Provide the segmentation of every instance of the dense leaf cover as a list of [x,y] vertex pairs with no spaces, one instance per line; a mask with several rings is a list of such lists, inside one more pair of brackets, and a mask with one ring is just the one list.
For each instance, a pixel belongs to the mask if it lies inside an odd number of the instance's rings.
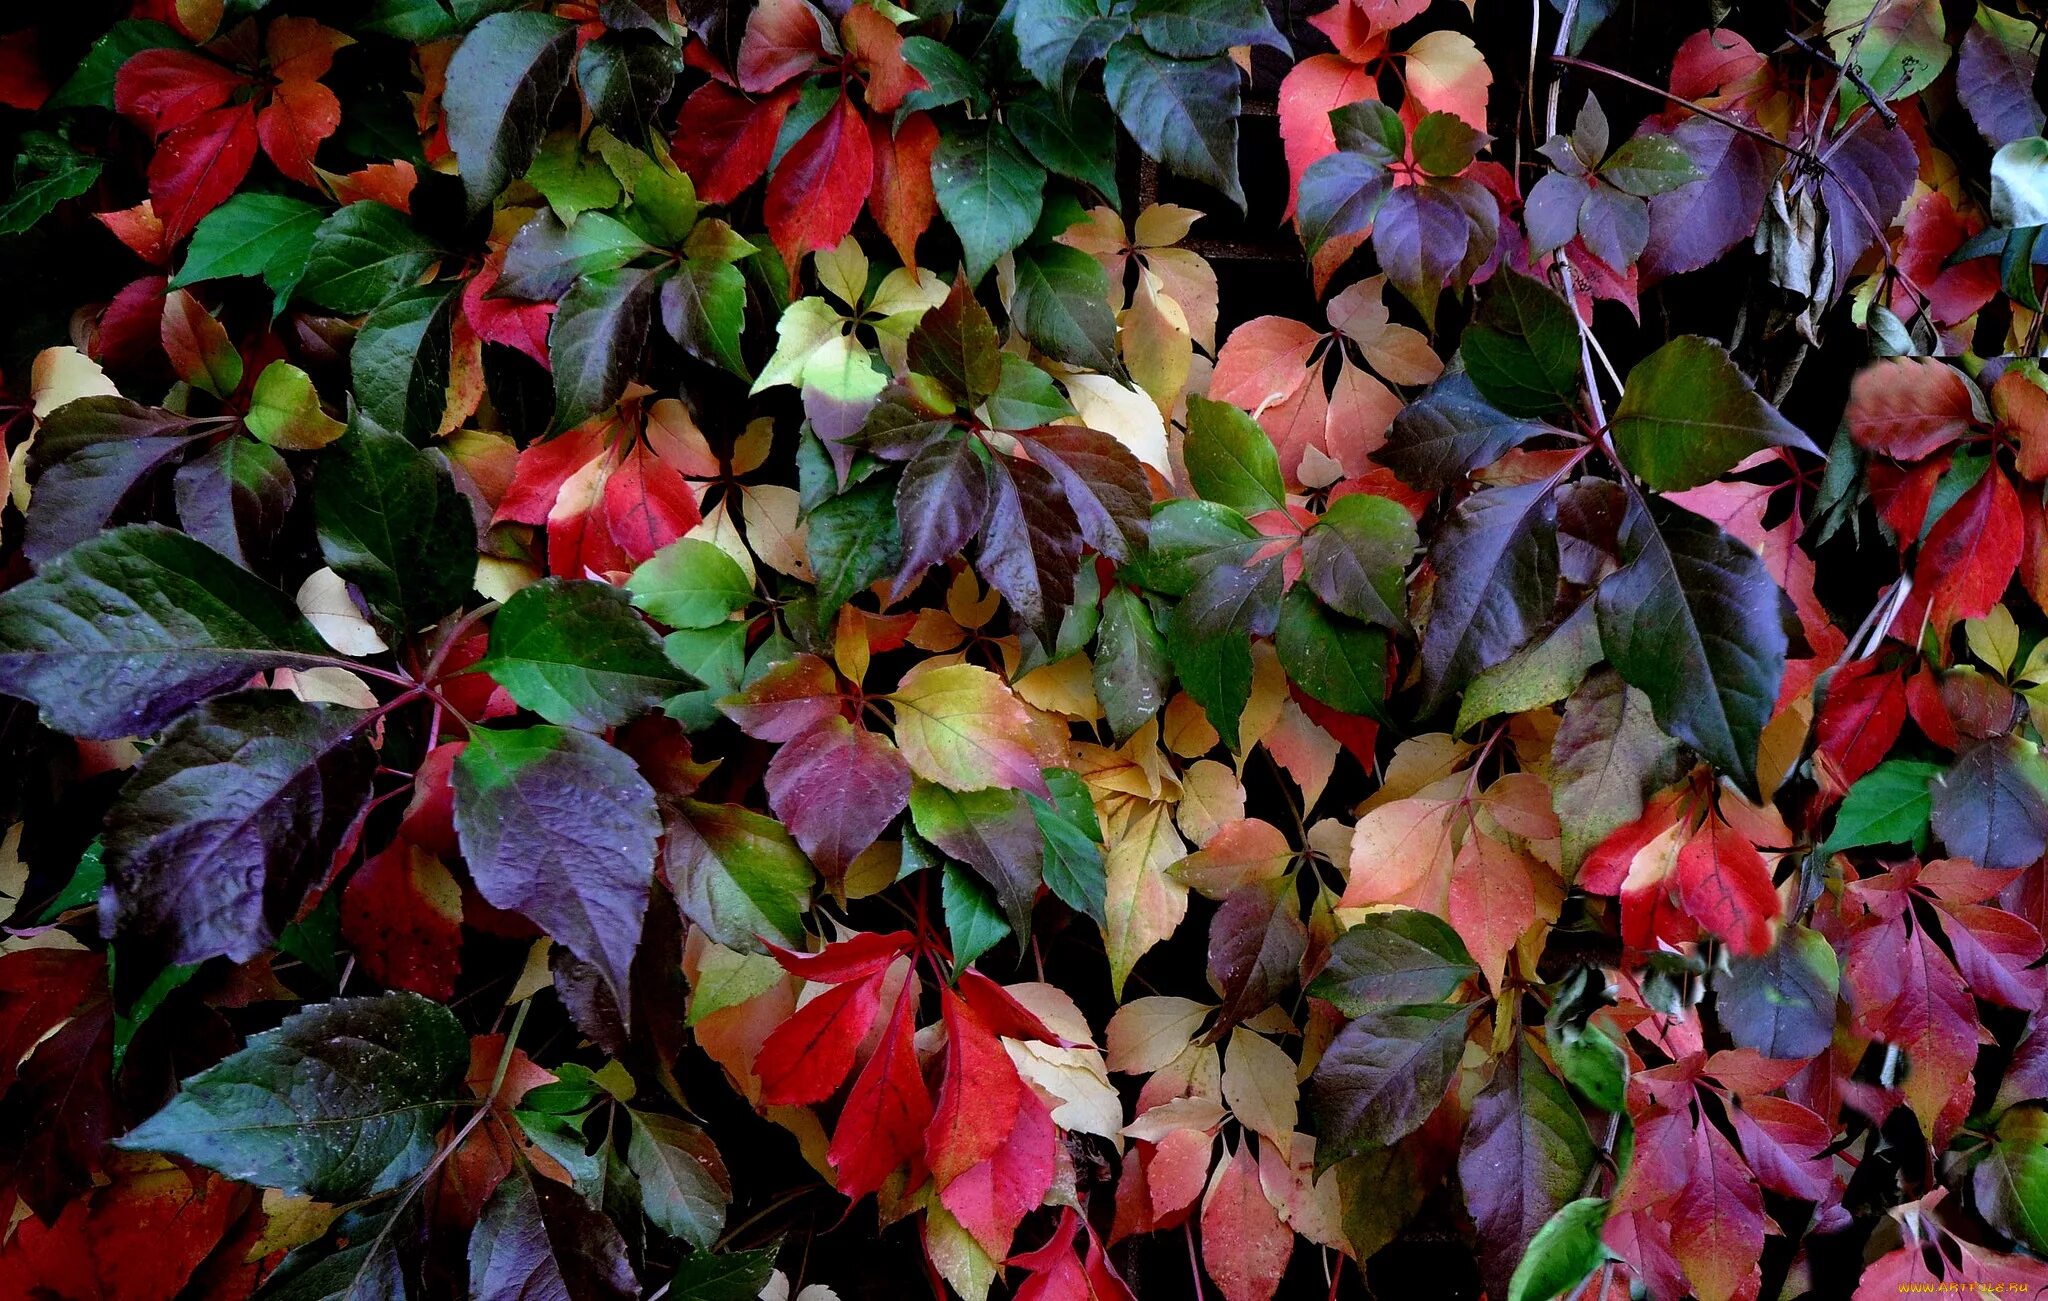
[[[136,0],[8,21],[0,42],[0,259],[55,259],[62,302],[23,305],[0,357],[0,1298],[727,1298],[938,1295],[1032,1301],[1400,1295],[1727,1301],[2048,1287],[2048,728],[2048,374],[2041,368],[2048,190],[2036,7],[2022,0],[1848,0],[1787,4],[1347,0],[1283,29],[1256,0]],[[1201,223],[1281,251],[1248,286]]]

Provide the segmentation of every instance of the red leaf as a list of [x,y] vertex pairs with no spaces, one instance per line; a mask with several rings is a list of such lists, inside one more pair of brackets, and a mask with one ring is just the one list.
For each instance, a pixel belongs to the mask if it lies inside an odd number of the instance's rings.
[[787,151],[770,182],[763,215],[770,235],[786,264],[793,269],[804,253],[833,249],[846,237],[860,213],[873,179],[872,149],[866,125],[851,100],[842,94],[831,109]]
[[1699,1301],[1755,1301],[1761,1284],[1759,1263],[1763,1250],[1765,1225],[1760,1192],[1754,1177],[1730,1142],[1709,1122],[1694,1125],[1690,1147],[1690,1175],[1672,1206],[1671,1242]]
[[844,705],[837,674],[830,664],[816,655],[801,652],[769,670],[720,707],[750,736],[765,741],[788,742],[826,719],[840,715]]
[[66,1205],[52,1224],[29,1217],[22,1220],[0,1258],[0,1300],[62,1298],[68,1301],[169,1301],[180,1293],[249,1203],[245,1189],[208,1173],[168,1165],[127,1175]]
[[1816,720],[1817,755],[1816,766],[1825,790],[1832,796],[1842,792],[1881,762],[1903,728],[1907,709],[1906,676],[1900,669],[1881,669],[1874,655],[1840,667],[1830,677],[1826,698]]
[[313,159],[319,144],[334,133],[341,121],[341,103],[332,91],[315,81],[282,83],[258,115],[257,128],[263,149],[284,175],[308,185],[320,185]]
[[[696,494],[682,474],[637,439],[605,479],[602,501],[605,546],[592,547],[594,539],[586,537],[580,566],[594,572],[631,570],[702,522]],[[550,561],[555,573],[571,573],[556,562],[551,548]]]
[[994,1156],[1008,1141],[1023,1108],[1036,1103],[998,1039],[974,1014],[959,996],[946,990],[942,995],[942,1014],[947,1036],[945,1070],[938,1105],[925,1139],[925,1157],[941,1192],[972,1168]]
[[799,93],[794,86],[758,103],[713,80],[696,89],[681,109],[673,147],[676,162],[692,177],[701,201],[726,205],[758,180],[769,165],[781,126]]
[[113,235],[144,261],[156,266],[168,265],[171,250],[164,236],[163,224],[156,216],[150,200],[145,201],[127,209],[93,214]]
[[888,741],[834,713],[778,749],[764,776],[769,805],[828,882],[837,884],[855,858],[875,842],[907,804],[912,774],[897,748]]
[[877,118],[870,121],[874,167],[869,203],[873,215],[906,267],[916,269],[916,244],[936,213],[936,202],[930,174],[930,160],[939,142],[939,132],[927,113],[918,112],[906,116],[892,133],[886,120]]
[[90,352],[105,366],[119,371],[147,366],[162,356],[160,338],[168,281],[164,275],[140,277],[121,289],[101,315],[97,334]]
[[33,112],[41,107],[52,89],[41,69],[36,28],[27,27],[0,36],[0,104]]
[[1995,464],[1937,520],[1920,547],[1914,573],[1914,588],[1893,624],[1894,631],[1913,638],[1926,620],[1944,640],[1956,621],[1984,616],[1999,600],[2017,570],[2023,542],[2023,523],[2018,492]]
[[259,145],[255,111],[247,104],[210,109],[163,136],[148,169],[150,193],[169,242],[176,244],[186,238],[204,215],[226,200],[248,173]]
[[[932,1106],[913,1041],[921,985],[914,975],[905,980],[878,1047],[857,1078],[837,1121],[829,1153],[839,1191],[853,1201],[878,1188],[892,1171],[921,1155],[924,1133],[932,1117]],[[898,936],[907,943],[908,934]]]
[[1227,1301],[1271,1301],[1293,1251],[1294,1233],[1282,1221],[1261,1188],[1257,1166],[1247,1137],[1229,1159],[1220,1163],[1204,1197],[1201,1216],[1203,1260]]
[[1058,1133],[1044,1104],[1028,1090],[1021,1090],[1006,1136],[989,1158],[963,1171],[940,1189],[940,1199],[990,1256],[1000,1259],[1008,1254],[1019,1222],[1042,1203],[1056,1173]]
[[818,11],[804,0],[763,0],[750,13],[734,69],[741,87],[751,93],[765,93],[819,65],[825,54]]
[[1957,369],[1931,357],[1893,357],[1868,365],[1853,378],[1846,414],[1852,438],[1862,447],[1905,461],[1918,460],[1966,436],[1975,424],[1971,384]]
[[924,77],[904,60],[902,53],[903,36],[895,24],[878,9],[868,4],[855,4],[841,21],[841,32],[849,58],[867,73],[865,100],[870,110],[878,114],[894,113],[908,94],[928,87]]
[[1003,987],[972,967],[960,972],[957,984],[958,991],[974,1014],[994,1034],[1012,1039],[1031,1040],[1062,1047],[1072,1046],[1068,1041],[1051,1032],[1041,1020]]
[[1754,845],[1716,813],[1678,852],[1677,883],[1681,903],[1694,919],[1725,942],[1737,955],[1760,956],[1769,951],[1779,909],[1769,867]]
[[553,439],[533,443],[520,453],[512,481],[493,517],[492,524],[516,522],[537,525],[546,524],[564,483],[588,462],[603,454],[610,423],[596,422],[569,431]]
[[150,49],[135,54],[122,64],[116,76],[114,101],[119,113],[136,121],[155,138],[191,122],[222,105],[250,83],[248,77],[194,52],[171,49]]
[[556,304],[551,302],[529,302],[488,296],[501,274],[504,253],[502,249],[491,255],[464,287],[461,303],[465,317],[480,339],[518,349],[544,367],[551,367],[547,344],[549,331]]
[[824,1101],[836,1091],[851,1069],[857,1047],[866,1036],[878,1013],[883,970],[856,981],[834,986],[802,1007],[763,1042],[754,1067],[761,1082],[760,1102],[764,1105],[805,1105]]
[[861,932],[847,940],[829,944],[818,953],[803,953],[771,945],[771,953],[785,970],[810,982],[830,984],[842,984],[862,979],[882,971],[896,958],[914,948],[916,938],[908,932],[899,931],[887,933]]
[[[1911,920],[1911,911],[1902,907],[1890,919],[1866,925],[1849,939],[1842,980],[1857,1032],[1905,1051],[1911,1064],[1901,1087],[1906,1100],[1919,1118],[1923,1132],[1943,1139],[1968,1110],[1979,1032],[1975,1002],[1958,971],[1923,928]],[[1892,893],[1889,883],[1881,878],[1855,883],[1850,890],[1870,904],[1872,894]]]
[[105,962],[102,954],[83,950],[29,949],[0,956],[0,1094],[12,1087],[20,1067],[35,1046],[76,1013],[82,1000],[104,979]]
[[453,996],[459,971],[462,934],[462,893],[453,876],[437,857],[401,838],[366,860],[347,885],[341,900],[341,931],[371,977],[381,984],[444,1000]]

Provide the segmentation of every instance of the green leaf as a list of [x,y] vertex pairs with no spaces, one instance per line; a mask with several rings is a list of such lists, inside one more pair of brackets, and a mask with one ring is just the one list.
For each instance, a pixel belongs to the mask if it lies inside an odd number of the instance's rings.
[[1116,739],[1122,742],[1157,714],[1166,702],[1173,673],[1165,642],[1156,626],[1151,610],[1141,596],[1119,585],[1104,594],[1092,670],[1095,692]]
[[1398,502],[1366,493],[1354,493],[1331,501],[1317,524],[1308,531],[1302,544],[1302,578],[1322,601],[1345,615],[1398,632],[1407,632],[1405,574],[1419,543],[1413,517]]
[[520,12],[491,15],[470,32],[449,62],[443,104],[449,142],[456,155],[471,212],[482,213],[512,178],[525,174],[539,147],[556,100],[569,81],[576,48],[576,26],[544,13]]
[[925,86],[909,93],[903,106],[912,111],[933,109],[964,102],[980,106],[987,98],[982,76],[969,61],[944,43],[921,34],[904,37],[901,47],[901,57],[924,78]]
[[681,264],[661,286],[660,307],[664,327],[680,346],[702,361],[720,365],[744,380],[753,379],[739,345],[745,325],[746,287],[743,272],[728,263],[692,259]]
[[554,217],[573,225],[584,211],[618,206],[624,193],[616,174],[595,154],[584,149],[576,131],[558,131],[545,138],[522,178],[545,198]]
[[602,582],[548,578],[523,589],[510,598],[492,621],[488,652],[474,667],[490,675],[517,703],[557,725],[597,732],[624,724],[649,711],[684,684],[683,676],[670,664],[654,631],[633,611],[624,592]]
[[151,735],[190,704],[274,667],[317,664],[329,658],[324,643],[288,597],[204,544],[160,525],[130,525],[102,534],[69,550],[30,579],[0,593],[0,691],[36,703],[47,726],[71,735],[99,739]]
[[1556,1211],[1537,1233],[1513,1274],[1506,1301],[1549,1301],[1575,1290],[1605,1262],[1609,1254],[1600,1237],[1609,1210],[1606,1199],[1584,1198],[1569,1203]]
[[1614,151],[1599,168],[1599,176],[1628,194],[1646,198],[1670,192],[1701,178],[1701,173],[1684,149],[1670,136],[1643,134],[1631,138]]
[[378,425],[421,441],[435,433],[444,412],[451,360],[453,315],[458,301],[452,285],[429,285],[401,292],[375,309],[365,321],[350,348],[351,388],[362,412]]
[[120,67],[136,54],[149,49],[189,49],[192,44],[168,24],[146,19],[127,19],[114,23],[94,43],[67,80],[43,104],[49,110],[84,107],[113,109],[115,83]]
[[1442,1101],[1456,1071],[1474,1010],[1473,1006],[1434,1004],[1370,1011],[1350,1021],[1328,1045],[1309,1082],[1307,1102],[1318,1138],[1316,1161],[1318,1171],[1369,1148],[1391,1145],[1416,1130]]
[[1436,916],[1412,908],[1364,915],[1359,923],[1341,932],[1331,946],[1327,964],[1308,987],[1308,994],[1331,1002],[1348,1018],[1404,1006],[1440,1003],[1480,971],[1455,930]]
[[1657,727],[1649,698],[1615,672],[1603,670],[1584,680],[1566,704],[1553,745],[1553,803],[1561,828],[1564,865],[1573,872],[1610,833],[1642,816],[1646,796],[1680,776],[1678,744]]
[[1972,1189],[1977,1207],[1988,1222],[2004,1234],[2036,1252],[2048,1251],[2048,1111],[2035,1104],[2012,1107],[1999,1118],[1993,1142],[1972,1174]]
[[79,151],[62,138],[43,132],[29,132],[22,138],[22,149],[14,160],[11,191],[0,203],[0,236],[22,234],[52,212],[59,203],[82,195],[96,183],[105,164],[100,158]]
[[[997,390],[984,406],[990,425],[1005,430],[1033,429],[1051,424],[1075,413],[1071,404],[1045,371],[1020,357],[1005,352],[1002,364],[1002,378]],[[1013,310],[1018,298],[1013,295]]]
[[581,276],[561,300],[549,333],[549,353],[553,371],[556,402],[552,428],[558,433],[574,427],[617,403],[638,366],[661,281],[658,270],[624,267]]
[[821,627],[826,627],[846,601],[881,578],[900,569],[902,557],[895,502],[895,484],[884,477],[866,481],[821,504],[807,516],[809,553],[817,579],[817,616]]
[[966,863],[994,890],[998,902],[1020,942],[1029,934],[1032,907],[1043,878],[1045,843],[1031,805],[1023,791],[994,788],[968,792],[956,791],[921,779],[912,785],[909,804],[916,831],[952,858]]
[[1490,138],[1452,113],[1437,111],[1424,115],[1415,127],[1412,136],[1416,164],[1428,175],[1441,178],[1455,176],[1469,167]]
[[1139,0],[1132,12],[1139,34],[1154,51],[1177,58],[1199,58],[1220,55],[1237,46],[1264,45],[1291,56],[1291,47],[1274,25],[1261,0]]
[[1118,368],[1117,321],[1108,301],[1110,288],[1100,262],[1080,250],[1054,243],[1033,243],[1019,250],[1014,260],[1015,286],[1011,302],[1012,316],[1027,339],[1049,356],[1073,366],[1107,374]]
[[258,956],[297,913],[307,890],[325,876],[344,837],[367,799],[376,762],[358,710],[300,702],[282,693],[247,692],[207,702],[174,722],[123,787],[107,820],[104,845],[112,923],[130,955],[146,952],[171,963],[194,963],[223,954],[244,962]]
[[327,217],[317,228],[294,295],[316,305],[349,315],[368,312],[414,284],[440,258],[439,250],[400,213],[381,203],[367,200],[349,204]]
[[1008,935],[1011,930],[990,888],[960,864],[948,860],[942,866],[941,889],[942,910],[953,955],[953,969],[955,976]]
[[290,196],[245,192],[234,195],[199,221],[188,244],[183,265],[169,283],[172,288],[233,276],[261,276],[274,295],[274,309],[281,310],[306,268],[317,232],[328,215],[323,208]]
[[622,139],[644,139],[651,123],[672,94],[681,63],[677,49],[658,37],[642,33],[612,32],[584,45],[578,56],[577,79],[585,100],[598,122]]
[[641,235],[626,224],[603,212],[586,213],[566,227],[552,212],[543,212],[524,224],[508,246],[501,274],[492,289],[492,295],[543,301],[557,301],[579,277],[595,272],[616,270],[640,256],[654,251]]
[[626,584],[633,605],[669,627],[679,629],[710,629],[725,623],[753,600],[753,588],[745,572],[721,547],[701,539],[683,538],[667,545],[633,571]]
[[1006,125],[984,122],[967,122],[947,128],[931,159],[931,174],[937,203],[961,243],[969,283],[978,284],[995,262],[1021,244],[1037,223],[1042,206],[1045,170],[1024,151]]
[[659,826],[652,789],[629,756],[588,733],[548,726],[506,730],[475,728],[453,768],[454,820],[461,851],[480,894],[493,906],[519,913],[600,973],[624,1017],[629,1006],[629,974],[646,916]]
[[[1941,5],[1937,0],[1828,0],[1823,20],[1832,53],[1859,73],[1863,83],[1888,102],[1909,98],[1930,86],[1945,67],[1950,55]],[[1841,87],[1841,111],[1845,115],[1867,102],[1861,89],[1846,81]]]
[[686,800],[676,803],[667,819],[663,861],[684,915],[720,945],[743,952],[767,953],[764,939],[787,947],[803,942],[803,917],[818,877],[783,824],[743,808]]
[[1285,491],[1276,450],[1267,434],[1250,415],[1229,404],[1190,395],[1184,455],[1190,482],[1202,499],[1223,504],[1247,516],[1285,508]]
[[335,441],[345,433],[347,426],[327,415],[309,376],[300,368],[282,360],[269,363],[254,385],[245,422],[249,432],[265,444],[286,450],[315,450]]
[[1245,202],[1237,171],[1237,119],[1241,110],[1240,73],[1226,56],[1194,61],[1161,57],[1136,41],[1122,40],[1109,50],[1103,80],[1112,108],[1146,154],[1177,174],[1214,186],[1243,211]]
[[1753,453],[1776,445],[1821,454],[1811,440],[1755,393],[1750,383],[1719,344],[1696,336],[1682,336],[1667,343],[1632,368],[1609,429],[1626,467],[1660,491],[1684,490],[1714,480]]
[[1820,849],[1824,855],[1862,846],[1896,844],[1922,845],[1928,832],[1932,806],[1931,781],[1943,771],[1941,764],[1898,758],[1886,760],[1852,785],[1836,814],[1834,827]]
[[358,587],[387,630],[411,632],[459,608],[472,588],[478,542],[475,518],[440,449],[416,449],[406,439],[358,418],[350,432],[320,456],[314,483],[314,504],[321,552],[328,565]]
[[709,1251],[718,1238],[732,1194],[730,1178],[709,1136],[701,1128],[667,1116],[628,1109],[630,1128],[626,1162],[639,1183],[643,1207],[650,1221],[671,1237],[687,1241],[699,1251]]
[[1045,769],[1045,779],[1052,796],[1051,802],[1026,792],[1044,845],[1043,875],[1048,888],[1065,903],[1102,926],[1105,922],[1106,875],[1103,852],[1102,833],[1088,788],[1078,774],[1065,768]]
[[420,996],[401,992],[366,998],[341,999],[301,1010],[212,1068],[188,1079],[168,1105],[115,1143],[124,1150],[166,1152],[236,1179],[296,1195],[341,1202],[392,1190],[423,1170],[434,1153],[436,1133],[454,1101],[467,1095],[462,1083],[470,1058],[468,1038],[451,1011]]
[[1063,108],[1056,97],[1042,90],[1012,101],[1005,109],[1005,121],[1028,151],[1049,171],[1092,187],[1116,207],[1119,193],[1115,175],[1116,123],[1105,102],[1086,96]]
[[1711,522],[1659,499],[1632,498],[1620,535],[1626,566],[1602,581],[1596,595],[1601,640],[1610,664],[1650,699],[1659,725],[1754,795],[1759,739],[1772,711],[1784,671],[1788,642],[1781,603],[1785,598],[1757,555]]
[[1002,381],[1001,342],[987,311],[974,297],[970,283],[964,278],[957,278],[946,300],[923,314],[907,339],[906,352],[910,370],[940,381],[963,409],[979,407]]
[[701,1250],[685,1258],[678,1267],[668,1294],[675,1301],[754,1301],[771,1280],[779,1247],[773,1246],[758,1250],[715,1254]]
[[366,0],[350,29],[359,33],[392,37],[414,43],[425,43],[458,34],[488,14],[516,7],[518,0]]
[[1393,187],[1392,174],[1384,164],[1364,154],[1346,151],[1328,155],[1311,163],[1301,179],[1297,209],[1297,224],[1306,252],[1313,258],[1333,239],[1363,234],[1372,224]]
[[1571,694],[1592,667],[1603,659],[1593,605],[1588,601],[1542,639],[1476,676],[1464,692],[1453,731],[1461,733],[1487,718],[1518,713],[1550,704]]
[[1106,17],[1092,0],[1020,0],[1007,8],[1011,29],[1017,42],[1019,60],[1040,85],[1066,103],[1074,102],[1077,85],[1088,70],[1117,41],[1132,30],[1129,16]]
[[1483,398],[1509,416],[1538,417],[1567,409],[1576,401],[1580,374],[1580,339],[1569,306],[1545,284],[1509,271],[1490,282],[1473,323],[1467,329],[1459,346],[1472,384]]
[[1299,583],[1284,596],[1274,646],[1291,682],[1316,700],[1340,712],[1386,720],[1387,635],[1381,629],[1358,623],[1328,608]]
[[1217,503],[1177,498],[1161,504],[1152,517],[1147,549],[1126,562],[1121,571],[1127,580],[1167,596],[1185,596],[1200,577],[1216,564],[1246,564],[1262,544],[1261,536],[1237,511]]

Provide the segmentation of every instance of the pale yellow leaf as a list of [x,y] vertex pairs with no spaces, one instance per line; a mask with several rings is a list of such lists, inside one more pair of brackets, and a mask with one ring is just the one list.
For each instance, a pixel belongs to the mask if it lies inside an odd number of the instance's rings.
[[1205,846],[1224,825],[1244,817],[1246,796],[1242,782],[1229,766],[1214,760],[1200,759],[1190,765],[1181,777],[1182,797],[1175,814],[1180,832],[1197,846]]
[[1104,432],[1119,440],[1137,459],[1170,480],[1172,473],[1165,424],[1158,407],[1147,394],[1126,386],[1107,376],[1077,373],[1063,378],[1077,415],[1068,421]]
[[1148,1075],[1165,1067],[1187,1048],[1214,1006],[1175,996],[1146,996],[1121,1005],[1110,1019],[1105,1036],[1109,1069],[1122,1073]]
[[1285,1051],[1265,1037],[1240,1027],[1234,1027],[1224,1058],[1222,1090],[1231,1111],[1243,1125],[1284,1149],[1289,1145],[1297,1120],[1299,1090],[1296,1078],[1296,1064]]
[[800,496],[794,488],[772,484],[744,486],[741,491],[741,515],[748,541],[759,560],[774,570],[806,582],[816,581],[806,548],[807,527],[800,519]]
[[1111,970],[1113,994],[1120,999],[1126,979],[1141,956],[1174,933],[1186,913],[1188,889],[1168,875],[1167,869],[1187,852],[1164,807],[1155,807],[1133,824],[1128,835],[1109,846],[1106,856],[1105,943]]
[[350,597],[346,581],[332,569],[323,567],[309,575],[298,589],[295,600],[301,612],[331,647],[342,654],[358,656],[387,651],[388,646]]

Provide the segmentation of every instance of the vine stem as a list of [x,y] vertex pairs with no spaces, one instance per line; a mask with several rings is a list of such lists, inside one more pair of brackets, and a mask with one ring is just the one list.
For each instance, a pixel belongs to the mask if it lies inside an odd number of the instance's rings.
[[[1561,247],[1556,254],[1556,264],[1560,271],[1561,288],[1578,333],[1581,368],[1586,396],[1596,429],[1605,429],[1608,422],[1594,367],[1590,326],[1580,312],[1575,275],[1568,252]],[[1567,0],[1552,53],[1552,61],[1572,63],[1567,53],[1579,6],[1579,0]],[[1547,94],[1545,121],[1545,138],[1556,137],[1563,78],[1562,73],[1552,77]]]

